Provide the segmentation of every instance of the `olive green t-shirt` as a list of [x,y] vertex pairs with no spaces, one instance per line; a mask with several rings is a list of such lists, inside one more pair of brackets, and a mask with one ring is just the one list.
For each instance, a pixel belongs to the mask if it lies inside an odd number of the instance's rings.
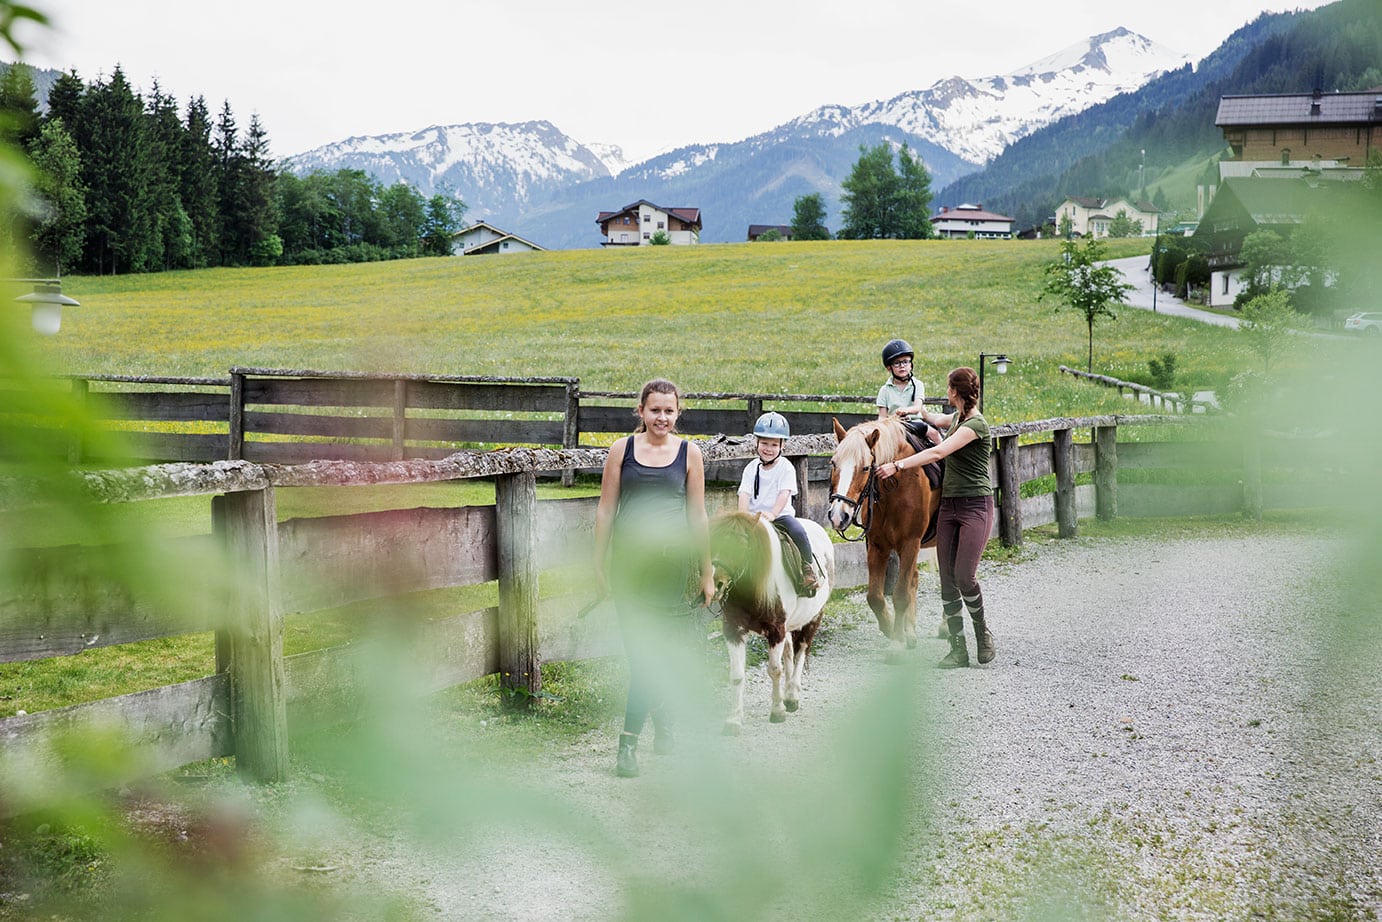
[[983,416],[977,414],[962,422],[956,421],[946,433],[947,437],[962,427],[972,428],[978,437],[946,458],[942,487],[942,498],[957,497],[988,496],[992,494],[989,470],[990,444],[989,426]]

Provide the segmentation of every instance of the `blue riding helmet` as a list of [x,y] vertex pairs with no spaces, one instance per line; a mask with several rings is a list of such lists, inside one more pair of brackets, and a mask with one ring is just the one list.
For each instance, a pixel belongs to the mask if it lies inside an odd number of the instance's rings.
[[763,414],[757,419],[752,432],[756,436],[774,438],[787,438],[790,434],[789,425],[785,417],[778,413],[769,411]]

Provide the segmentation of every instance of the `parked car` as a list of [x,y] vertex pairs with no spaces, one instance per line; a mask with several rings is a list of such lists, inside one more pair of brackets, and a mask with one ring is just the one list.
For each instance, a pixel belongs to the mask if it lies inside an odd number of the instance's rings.
[[1344,330],[1351,332],[1365,332],[1375,334],[1382,333],[1382,312],[1360,312],[1352,315],[1344,321]]

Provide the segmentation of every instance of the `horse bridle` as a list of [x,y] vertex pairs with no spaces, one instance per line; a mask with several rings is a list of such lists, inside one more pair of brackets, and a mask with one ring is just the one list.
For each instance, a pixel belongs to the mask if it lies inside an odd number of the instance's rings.
[[[843,527],[835,529],[842,539],[851,542],[861,541],[867,538],[873,515],[874,507],[880,496],[880,491],[876,465],[871,459],[867,478],[857,500],[842,494],[831,492],[828,502],[840,501],[850,506],[852,510],[850,518]],[[857,537],[851,538],[845,532],[851,527],[857,527],[861,530]],[[862,514],[865,503],[869,506],[868,521],[862,520]]]

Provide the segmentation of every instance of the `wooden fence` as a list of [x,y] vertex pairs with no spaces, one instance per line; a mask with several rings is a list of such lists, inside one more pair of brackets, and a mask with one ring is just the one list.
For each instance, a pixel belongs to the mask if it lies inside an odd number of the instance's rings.
[[[41,769],[54,733],[96,722],[114,724],[147,750],[149,771],[167,770],[197,760],[234,755],[243,774],[260,780],[285,777],[291,731],[346,714],[368,694],[357,645],[283,656],[285,620],[347,603],[368,604],[384,615],[411,592],[498,581],[498,606],[431,618],[415,638],[415,671],[425,689],[439,689],[498,672],[506,689],[540,692],[540,663],[612,655],[620,650],[617,633],[571,615],[582,599],[541,597],[539,570],[588,558],[595,499],[535,501],[535,478],[539,473],[602,467],[605,449],[517,449],[384,462],[317,461],[295,466],[265,465],[245,460],[72,473],[72,484],[87,501],[107,504],[176,496],[212,496],[216,536],[183,539],[188,546],[220,548],[223,579],[204,578],[176,598],[133,589],[107,571],[129,549],[89,546],[15,549],[10,553],[21,583],[0,599],[0,662],[68,655],[98,647],[208,630],[215,631],[216,673],[205,678],[88,704],[0,719],[5,756],[17,754]],[[1075,535],[1079,515],[1165,515],[1347,501],[1346,493],[1264,488],[1261,474],[1282,462],[1263,446],[1207,442],[1117,442],[1119,428],[1181,422],[1180,418],[1111,416],[994,426],[999,538],[1020,544],[1023,529],[1055,521],[1062,536]],[[286,487],[422,483],[491,476],[497,485],[495,506],[402,510],[279,522],[274,491]],[[1193,465],[1223,466],[1235,473],[1224,485],[1201,489],[1119,484],[1119,472]],[[833,435],[789,438],[785,450],[797,469],[807,513],[819,517],[824,509],[823,487],[807,480],[806,458],[831,452]],[[861,544],[838,545],[840,586],[858,586],[866,580]],[[753,454],[749,441],[719,439],[701,443],[708,462],[741,463]],[[0,508],[21,506],[42,495],[38,484],[0,477]],[[138,550],[161,569],[178,566],[179,557],[163,544]],[[1055,489],[1023,500],[1022,483],[1053,476]],[[711,495],[712,512],[734,505],[733,493]],[[1089,442],[1075,442],[1077,430],[1090,432]],[[1092,474],[1092,484],[1076,484],[1082,473]]]
[[1082,371],[1061,365],[1059,372],[1117,389],[1121,397],[1125,392],[1135,399],[1152,407],[1163,410],[1168,409],[1176,413],[1202,413],[1209,409],[1218,408],[1212,402],[1184,398],[1177,394],[1163,392],[1148,386],[1103,375]]
[[[580,391],[579,379],[341,372],[235,367],[225,379],[91,375],[62,379],[85,415],[103,429],[118,430],[127,453],[113,456],[104,445],[93,445],[59,419],[40,415],[32,423],[47,430],[53,454],[74,463],[123,464],[240,460],[293,465],[313,460],[381,461],[444,458],[460,448],[518,445],[578,448],[583,436],[630,432],[637,393]],[[692,436],[748,432],[765,409],[781,411],[797,434],[830,433],[832,416],[848,426],[873,415],[873,395],[775,395],[740,393],[689,393],[685,398],[692,404],[679,421],[679,430]],[[6,394],[0,381],[0,412],[4,412]]]

